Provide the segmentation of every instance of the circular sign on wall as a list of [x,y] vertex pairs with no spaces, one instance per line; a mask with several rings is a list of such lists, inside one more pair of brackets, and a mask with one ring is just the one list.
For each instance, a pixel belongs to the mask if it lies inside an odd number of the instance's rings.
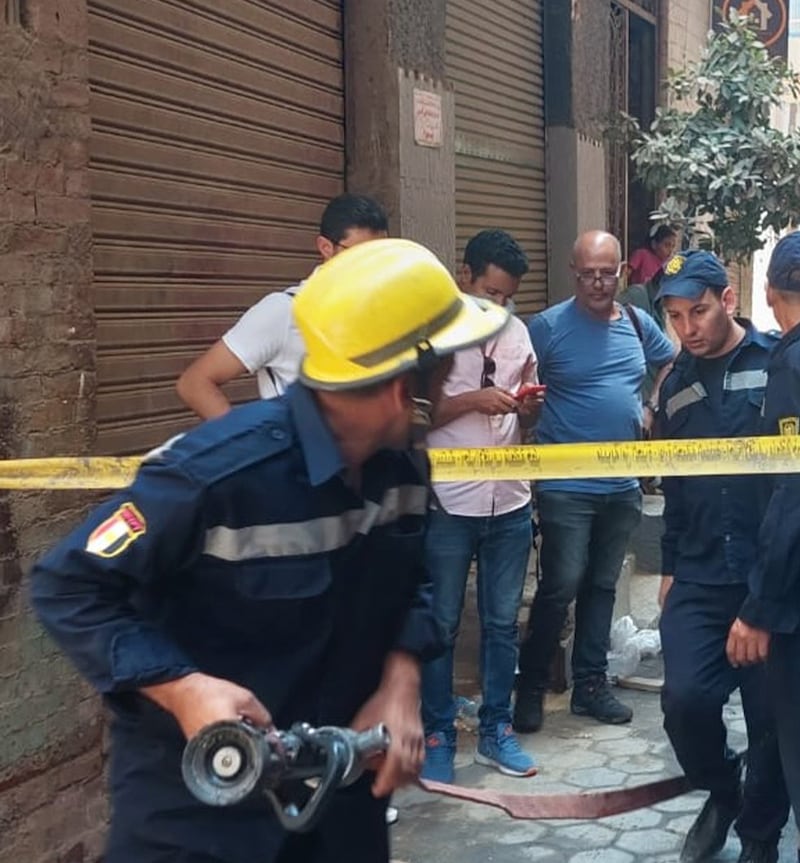
[[752,18],[761,40],[767,48],[774,45],[786,36],[788,20],[787,0],[723,0],[721,7],[721,19],[727,21],[731,10],[736,10],[741,16],[748,16]]

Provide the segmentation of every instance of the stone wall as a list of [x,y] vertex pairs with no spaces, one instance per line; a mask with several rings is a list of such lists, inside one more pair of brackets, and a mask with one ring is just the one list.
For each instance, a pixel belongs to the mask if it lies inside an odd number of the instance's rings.
[[711,4],[700,0],[669,0],[667,5],[665,43],[665,57],[667,69],[676,69],[684,66],[689,62],[695,62],[699,60],[711,26]]
[[[3,300],[0,310],[0,459],[87,454],[93,437],[94,365],[91,241],[87,146],[89,131],[86,11],[83,0],[0,0],[0,282]],[[103,786],[102,720],[98,703],[31,617],[24,580],[31,561],[78,520],[88,502],[78,493],[0,492],[0,863],[81,863],[98,859],[106,820]]]

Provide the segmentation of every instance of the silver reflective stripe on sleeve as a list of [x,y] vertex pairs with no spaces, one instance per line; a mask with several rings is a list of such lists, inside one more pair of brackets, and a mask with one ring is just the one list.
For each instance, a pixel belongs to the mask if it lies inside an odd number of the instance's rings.
[[700,401],[707,396],[707,391],[701,382],[696,382],[690,386],[685,388],[669,398],[666,403],[665,410],[668,419],[670,419],[680,410]]
[[391,488],[387,490],[381,503],[368,501],[364,507],[345,511],[338,515],[323,517],[302,522],[256,525],[239,528],[220,526],[210,528],[206,533],[204,554],[231,562],[262,558],[307,555],[328,552],[345,546],[359,533],[366,534],[374,527],[389,524],[405,515],[422,515],[426,512],[428,491],[424,486],[409,485]]
[[730,372],[726,373],[723,386],[725,390],[732,391],[755,389],[762,389],[766,387],[767,383],[767,373],[765,369],[757,369],[735,372]]
[[163,455],[168,452],[171,448],[185,436],[184,431],[170,438],[165,442],[146,453],[142,460],[142,463],[148,463],[162,460]]

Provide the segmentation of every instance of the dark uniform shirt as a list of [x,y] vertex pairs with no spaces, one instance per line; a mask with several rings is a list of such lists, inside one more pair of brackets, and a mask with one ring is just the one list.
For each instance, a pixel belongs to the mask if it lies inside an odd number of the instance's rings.
[[252,403],[201,426],[149,456],[131,487],[115,496],[35,566],[32,577],[33,602],[42,621],[84,675],[107,699],[115,712],[112,784],[115,812],[108,861],[161,860],[146,850],[157,846],[182,848],[236,863],[273,859],[284,836],[262,800],[220,811],[202,806],[190,797],[180,779],[180,757],[184,742],[175,720],[135,690],[197,670],[233,681],[252,690],[270,711],[278,728],[288,728],[295,720],[346,725],[378,686],[386,654],[396,648],[425,658],[439,648],[439,633],[430,610],[428,586],[422,563],[422,545],[427,498],[427,465],[406,453],[381,451],[363,465],[360,494],[344,483],[342,455],[309,390],[297,384],[282,398]]
[[[755,559],[757,544],[758,516],[755,508],[759,479],[753,476],[692,476],[688,477],[666,477],[661,481],[665,499],[665,531],[662,541],[662,572],[681,580],[713,585],[744,584]],[[725,358],[702,360],[682,350],[660,391],[659,436],[669,439],[752,436],[759,433],[770,353],[777,343],[777,337],[757,332],[748,321],[740,321],[745,328],[745,337]]]
[[[784,475],[764,476],[762,481],[766,487],[766,503],[759,539],[758,557],[751,571],[749,581],[749,596],[740,613],[741,618],[751,625],[777,633],[792,633],[800,630],[800,473]],[[763,434],[797,436],[800,432],[800,324],[784,335],[771,358],[764,410]]]

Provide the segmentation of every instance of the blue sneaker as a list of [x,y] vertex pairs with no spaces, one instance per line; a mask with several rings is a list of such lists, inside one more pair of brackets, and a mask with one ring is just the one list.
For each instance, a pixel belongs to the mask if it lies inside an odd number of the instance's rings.
[[526,777],[535,775],[537,771],[535,760],[522,749],[514,733],[510,724],[501,723],[496,726],[496,732],[492,734],[480,735],[475,758],[476,763],[496,768],[502,773],[509,776]]
[[452,784],[454,780],[454,761],[456,749],[454,743],[450,741],[444,733],[432,733],[426,738],[425,747],[425,759],[421,774],[422,779],[448,784]]

